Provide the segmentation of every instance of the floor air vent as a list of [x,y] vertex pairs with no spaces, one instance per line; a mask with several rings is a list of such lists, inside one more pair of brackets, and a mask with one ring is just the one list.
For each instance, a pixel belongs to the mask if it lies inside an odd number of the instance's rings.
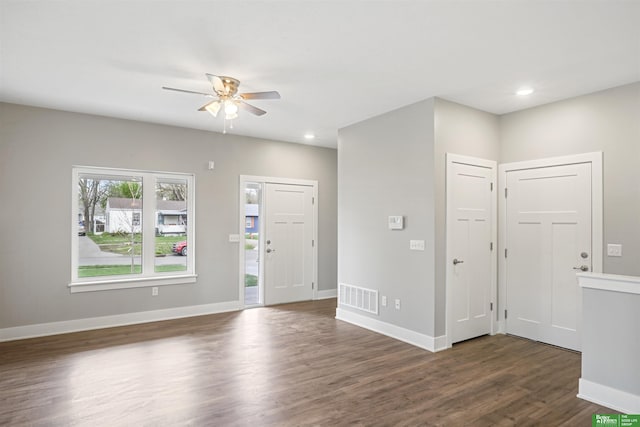
[[340,283],[339,286],[339,304],[374,314],[378,314],[378,292],[375,290],[368,289],[346,284]]

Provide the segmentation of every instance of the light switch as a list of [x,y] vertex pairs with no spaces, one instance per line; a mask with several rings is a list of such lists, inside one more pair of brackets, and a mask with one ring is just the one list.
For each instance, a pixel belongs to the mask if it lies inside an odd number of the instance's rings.
[[611,257],[621,257],[622,255],[622,245],[620,244],[608,244],[607,247],[607,255]]
[[410,250],[424,251],[425,249],[425,241],[423,240],[410,240]]
[[240,241],[240,235],[238,234],[230,234],[229,237],[229,242],[235,243]]

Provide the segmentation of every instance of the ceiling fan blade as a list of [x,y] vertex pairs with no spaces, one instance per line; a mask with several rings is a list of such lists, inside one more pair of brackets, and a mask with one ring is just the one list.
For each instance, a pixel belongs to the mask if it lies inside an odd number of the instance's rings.
[[266,114],[266,111],[261,109],[242,101],[239,102],[240,107],[255,115],[260,116]]
[[279,99],[281,98],[280,94],[276,91],[269,91],[265,92],[245,93],[239,94],[241,98],[246,100],[251,99]]
[[220,101],[221,100],[217,99],[216,100],[209,102],[198,109],[198,111],[207,111],[207,107],[208,107],[213,104],[217,102],[219,103]]
[[221,78],[218,76],[207,73],[205,74],[212,85],[216,93],[220,95],[221,94],[225,94],[227,90]]
[[187,93],[196,94],[205,96],[209,97],[213,97],[216,95],[201,92],[186,90],[168,87],[164,87],[163,85],[162,89],[167,90],[180,92]]

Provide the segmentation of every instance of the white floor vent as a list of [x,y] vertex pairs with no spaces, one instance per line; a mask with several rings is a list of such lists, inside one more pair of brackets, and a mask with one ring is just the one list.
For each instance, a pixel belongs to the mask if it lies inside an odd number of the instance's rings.
[[374,314],[378,314],[378,291],[359,287],[342,283],[339,283],[339,304]]

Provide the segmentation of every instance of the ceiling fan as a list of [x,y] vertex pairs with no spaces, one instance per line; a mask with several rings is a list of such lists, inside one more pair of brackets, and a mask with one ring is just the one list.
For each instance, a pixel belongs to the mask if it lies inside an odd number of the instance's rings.
[[[226,76],[219,76],[206,73],[208,79],[212,86],[213,94],[162,86],[162,89],[206,96],[216,99],[202,106],[198,111],[207,111],[216,118],[221,109],[224,113],[225,125],[224,131],[226,132],[226,122],[231,121],[238,117],[239,107],[255,115],[262,116],[267,112],[244,101],[249,100],[274,99],[280,99],[280,94],[276,91],[245,93],[237,93],[240,81],[234,78]],[[231,128],[233,127],[231,122]]]

